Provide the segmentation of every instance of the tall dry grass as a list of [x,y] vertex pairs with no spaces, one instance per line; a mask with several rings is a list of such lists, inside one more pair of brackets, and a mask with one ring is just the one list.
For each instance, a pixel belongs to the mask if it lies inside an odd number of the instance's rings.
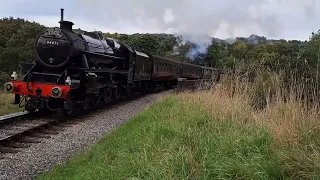
[[[271,133],[275,141],[275,145],[280,146],[298,146],[304,143],[303,139],[310,139],[311,134],[320,134],[320,120],[319,107],[315,99],[312,99],[313,104],[310,104],[310,98],[315,98],[314,94],[311,93],[309,97],[306,97],[305,92],[302,85],[298,86],[297,84],[289,86],[284,85],[280,74],[269,74],[267,77],[262,75],[257,76],[255,82],[250,82],[245,78],[235,75],[224,79],[212,89],[208,91],[202,91],[195,93],[183,93],[179,95],[188,101],[200,101],[204,104],[206,108],[217,120],[222,121],[234,120],[239,122],[253,125],[268,129]],[[300,89],[296,87],[302,87]]]

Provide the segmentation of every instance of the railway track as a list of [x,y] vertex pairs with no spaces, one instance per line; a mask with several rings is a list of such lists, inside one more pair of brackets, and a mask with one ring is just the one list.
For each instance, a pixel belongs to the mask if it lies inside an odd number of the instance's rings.
[[0,123],[5,123],[11,120],[15,119],[22,118],[29,114],[29,112],[27,111],[23,111],[25,112],[20,112],[8,114],[6,115],[0,116]]
[[29,147],[35,143],[40,143],[43,139],[47,139],[63,130],[63,128],[71,125],[77,122],[72,119],[58,120],[55,118],[53,113],[31,113],[27,112],[21,112],[0,116],[0,159],[2,159],[6,154],[11,153],[16,153],[24,149]]
[[[72,126],[82,121],[87,116],[91,114],[86,114],[63,120],[58,120],[54,118],[53,114],[36,114],[30,115],[30,113],[15,113],[5,116],[1,116],[0,127],[0,159],[4,158],[8,154],[17,153],[22,150],[28,148],[33,144],[37,143],[41,143],[45,139],[49,139],[53,135],[55,135],[63,131],[65,127]],[[104,108],[112,108],[121,105],[127,101],[122,102],[122,101]]]
[[21,115],[14,118],[4,119],[0,125],[0,158],[6,153],[16,153],[23,148],[30,147],[30,144],[33,143],[41,142],[39,139],[48,137],[44,134],[52,133],[52,130],[50,133],[50,125],[56,122],[53,118],[33,117],[25,118],[21,118],[25,115]]
[[[72,126],[82,121],[89,114],[82,116],[64,120],[63,121],[55,119],[50,113],[46,115],[26,116],[25,115],[17,116],[14,118],[10,118],[11,120],[6,119],[0,123],[0,159],[4,159],[7,154],[19,153],[18,152],[31,146],[36,143],[40,143],[44,140],[52,137],[52,135],[56,135],[64,130],[64,128]],[[121,105],[120,103],[106,108],[112,108]]]

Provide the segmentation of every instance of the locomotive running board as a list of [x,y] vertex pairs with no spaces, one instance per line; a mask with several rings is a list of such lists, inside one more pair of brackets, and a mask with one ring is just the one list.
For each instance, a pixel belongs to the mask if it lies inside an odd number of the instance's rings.
[[83,68],[79,68],[79,70],[81,70],[85,72],[98,73],[115,73],[124,74],[124,75],[128,74],[128,71],[126,70],[120,70],[104,69],[99,69]]
[[109,58],[114,59],[119,59],[124,60],[124,58],[115,56],[107,55],[105,54],[95,53],[87,51],[81,51],[84,53],[90,56],[101,57],[108,59],[111,59]]

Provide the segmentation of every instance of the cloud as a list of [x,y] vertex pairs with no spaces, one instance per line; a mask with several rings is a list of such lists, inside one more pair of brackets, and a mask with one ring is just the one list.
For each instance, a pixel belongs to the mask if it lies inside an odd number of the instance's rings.
[[166,10],[165,8],[164,17],[163,15],[163,20],[165,23],[166,24],[170,23],[174,23],[175,19],[174,15],[173,17],[173,13],[171,9],[172,8],[167,8]]
[[314,17],[315,0],[306,0],[302,1],[298,0],[234,0],[227,1],[219,0],[174,0],[176,1],[168,0],[157,1],[145,0],[119,0],[115,1],[111,0],[81,0],[78,6],[84,13],[88,17],[93,17],[92,11],[94,10],[98,20],[107,23],[111,18],[113,22],[118,21],[127,22],[139,27],[155,27],[162,31],[170,29],[178,33],[183,33],[192,34],[196,33],[201,34],[214,35],[222,31],[218,28],[224,28],[228,25],[228,30],[223,32],[226,36],[233,37],[237,36],[236,32],[241,31],[245,31],[247,35],[261,31],[265,36],[276,37],[281,34],[283,27],[280,16],[287,16],[294,13],[299,13],[309,18]]

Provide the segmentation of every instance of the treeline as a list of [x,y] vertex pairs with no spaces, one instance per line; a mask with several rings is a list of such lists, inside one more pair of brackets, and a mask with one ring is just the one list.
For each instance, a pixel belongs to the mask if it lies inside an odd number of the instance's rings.
[[10,17],[1,19],[0,20],[0,82],[2,83],[14,70],[18,70],[20,62],[32,62],[35,58],[35,39],[38,33],[42,31],[46,27],[34,22],[29,22],[23,19],[15,19]]
[[[215,38],[211,39],[213,43],[209,46],[207,54],[201,54],[195,59],[192,62],[186,55],[190,49],[195,47],[197,44],[188,43],[182,46],[179,46],[180,37],[168,34],[134,34],[130,35],[124,34],[117,34],[105,33],[106,37],[114,38],[139,50],[148,52],[157,55],[173,58],[177,60],[215,67],[221,68],[232,71],[240,71],[246,74],[250,74],[254,75],[261,72],[269,72],[282,74],[285,81],[294,81],[298,80],[311,81],[318,84],[319,76],[320,31],[310,34],[310,41],[304,41],[268,40],[266,38],[252,35],[248,38],[238,38],[232,43]],[[20,63],[26,61],[30,62],[35,60],[35,39],[39,32],[46,28],[46,27],[35,22],[29,22],[23,19],[15,19],[13,17],[0,19],[0,79],[3,79],[13,71],[18,69]]]

